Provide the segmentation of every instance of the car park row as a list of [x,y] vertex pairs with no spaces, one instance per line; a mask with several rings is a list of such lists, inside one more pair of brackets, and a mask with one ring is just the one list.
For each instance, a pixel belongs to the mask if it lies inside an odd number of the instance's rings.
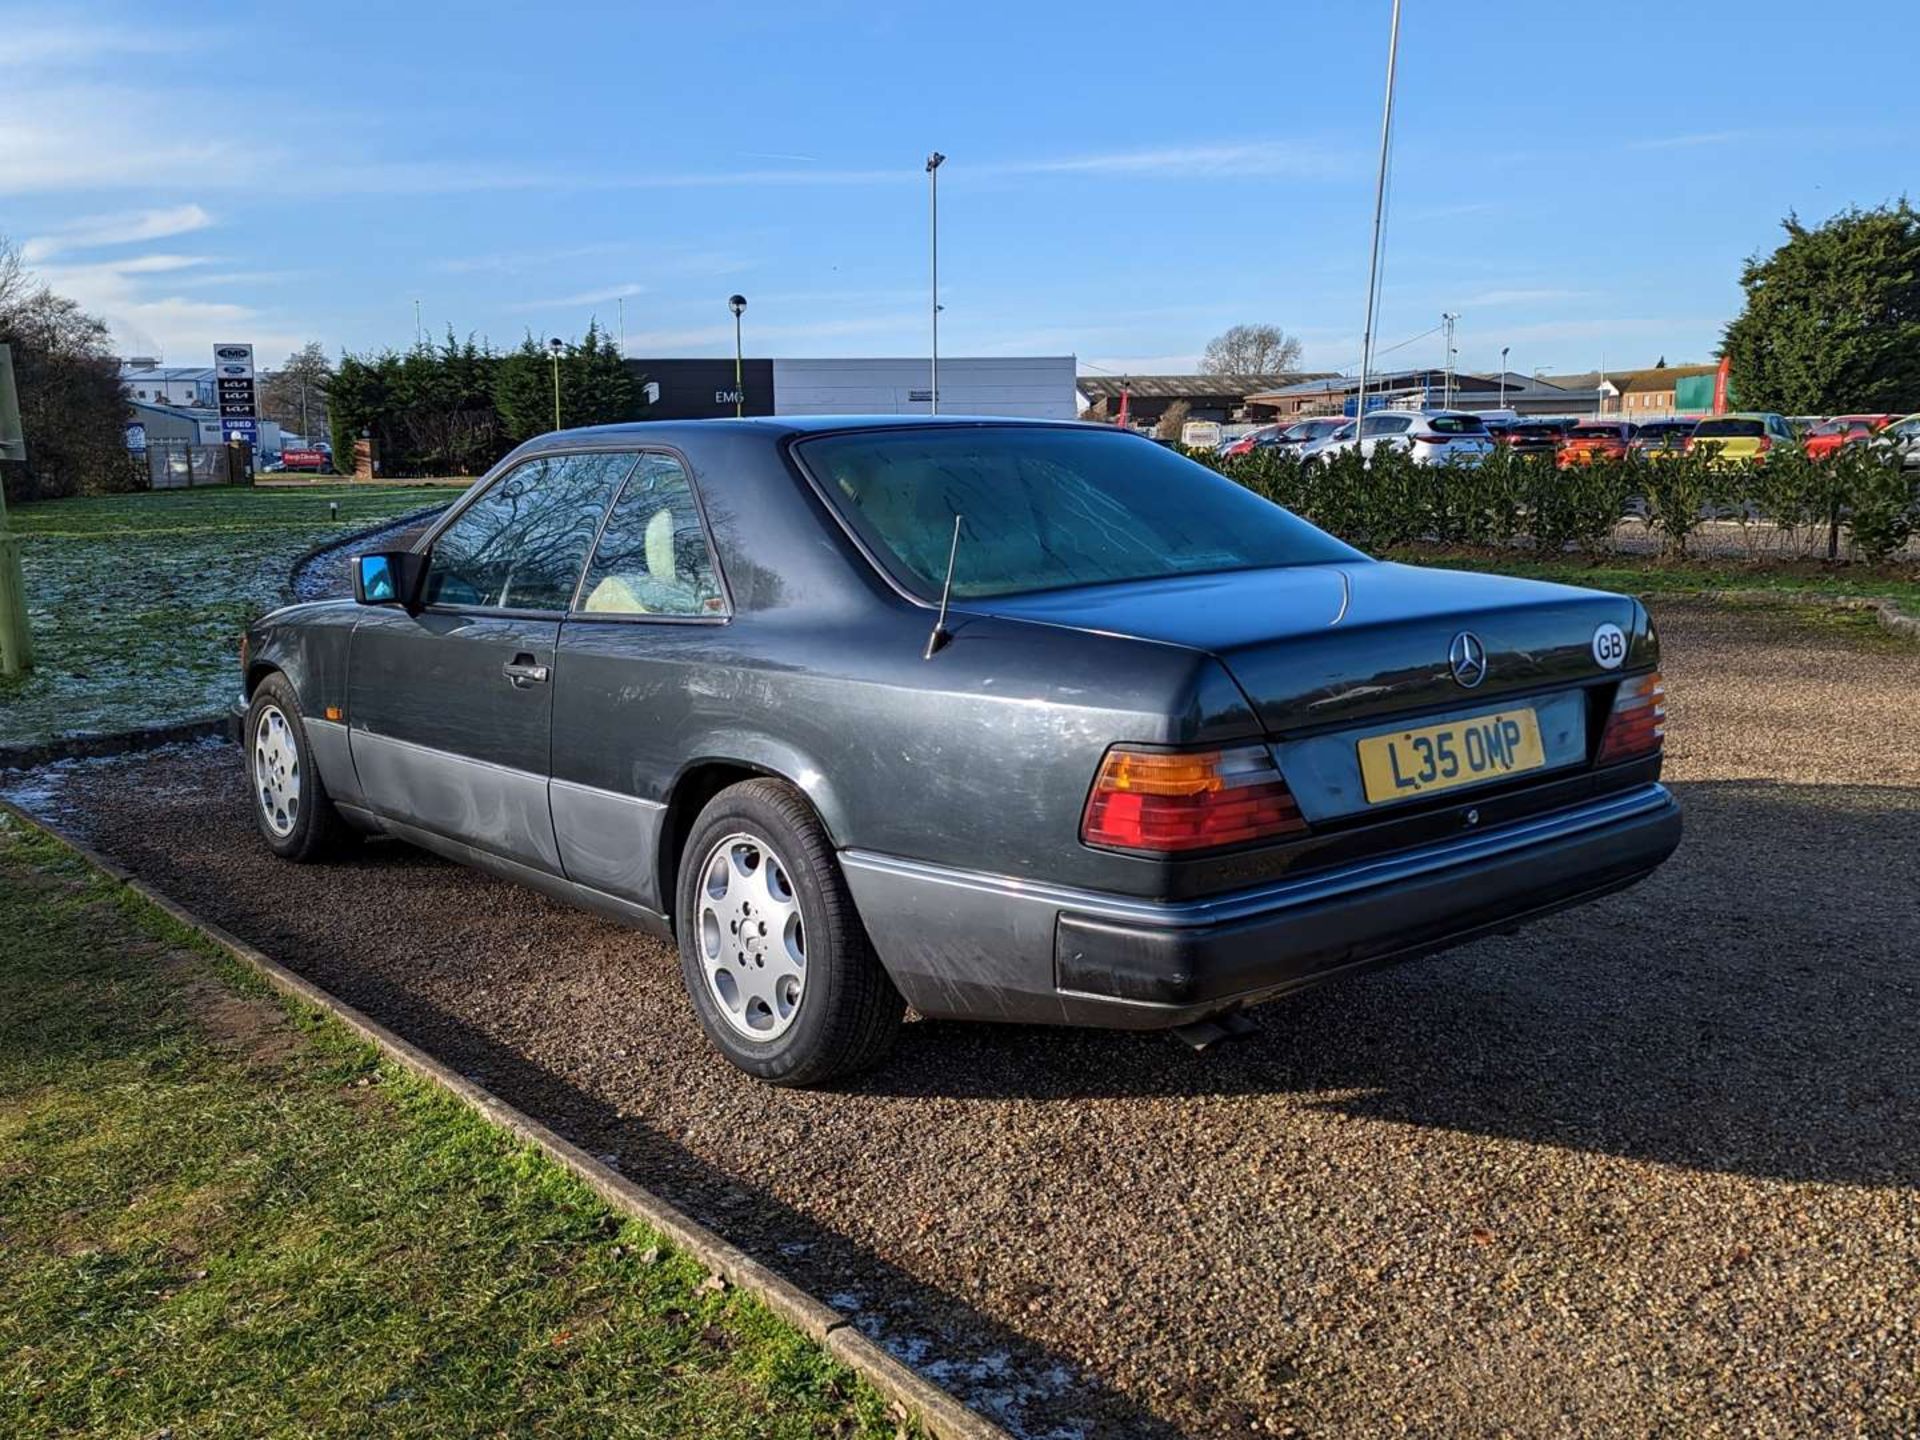
[[[1920,415],[1852,414],[1828,418],[1786,417],[1774,412],[1740,412],[1702,417],[1675,416],[1638,422],[1612,419],[1577,420],[1571,417],[1521,417],[1509,412],[1380,409],[1369,411],[1359,447],[1370,458],[1381,445],[1406,451],[1419,463],[1476,462],[1500,443],[1520,454],[1552,455],[1560,469],[1603,459],[1653,459],[1712,445],[1720,458],[1762,460],[1775,446],[1803,445],[1809,458],[1824,459],[1849,446],[1872,446],[1898,456],[1904,465],[1920,468]],[[1355,448],[1354,421],[1329,415],[1269,426],[1222,441],[1215,449],[1221,457],[1236,458],[1263,451],[1294,453],[1305,459],[1330,459]]]

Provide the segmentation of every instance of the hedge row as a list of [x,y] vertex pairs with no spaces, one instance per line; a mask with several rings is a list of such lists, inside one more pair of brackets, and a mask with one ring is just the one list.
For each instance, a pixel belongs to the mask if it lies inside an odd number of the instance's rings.
[[1500,445],[1479,464],[1419,465],[1404,451],[1382,447],[1367,461],[1351,451],[1321,462],[1270,449],[1228,459],[1204,450],[1188,454],[1350,542],[1378,551],[1415,541],[1502,546],[1525,543],[1542,552],[1606,549],[1622,517],[1638,517],[1661,535],[1668,553],[1685,555],[1689,536],[1712,517],[1765,523],[1794,547],[1838,556],[1843,536],[1859,559],[1882,562],[1902,549],[1920,526],[1920,470],[1904,468],[1884,451],[1855,446],[1818,461],[1798,449],[1775,449],[1762,462],[1721,460],[1711,447],[1649,459],[1633,457],[1557,469],[1551,456],[1518,454]]

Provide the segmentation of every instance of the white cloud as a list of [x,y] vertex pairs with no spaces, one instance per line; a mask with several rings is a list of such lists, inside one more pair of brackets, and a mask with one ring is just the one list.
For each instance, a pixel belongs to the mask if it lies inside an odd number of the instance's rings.
[[1326,147],[1287,140],[1261,140],[1244,142],[1164,146],[1057,158],[1008,162],[988,162],[978,167],[979,173],[1005,175],[1084,174],[1207,179],[1287,176],[1304,177],[1342,173],[1349,167],[1345,157],[1333,154]]
[[0,86],[0,194],[245,185],[264,174],[265,159],[250,147],[213,137],[207,126],[189,130],[166,118],[198,110],[155,96],[137,96],[125,89],[92,86],[37,89]]
[[232,301],[198,298],[177,292],[201,281],[195,271],[208,263],[207,257],[157,252],[83,264],[41,266],[35,276],[105,321],[120,353],[164,354],[187,362],[209,354],[216,341],[249,340],[257,346],[264,362],[298,347],[306,337],[295,334],[251,306]]
[[200,205],[190,203],[177,206],[79,218],[41,236],[32,237],[22,245],[22,259],[34,264],[64,250],[100,248],[162,239],[203,229],[213,224],[212,217]]
[[594,305],[639,295],[645,292],[646,287],[630,282],[562,297],[516,303],[506,308],[514,311],[525,312]]
[[198,38],[179,30],[141,29],[128,25],[78,22],[65,18],[33,17],[15,13],[5,17],[7,61],[19,74],[22,67],[72,63],[89,63],[121,55],[176,53],[195,47]]

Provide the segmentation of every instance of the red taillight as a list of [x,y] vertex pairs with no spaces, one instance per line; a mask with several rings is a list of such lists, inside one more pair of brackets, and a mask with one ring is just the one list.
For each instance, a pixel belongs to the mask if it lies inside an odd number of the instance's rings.
[[1769,437],[1762,436],[1759,440],[1755,450],[1756,455],[1764,454],[1771,449],[1772,442]]
[[1081,838],[1090,846],[1175,853],[1305,832],[1307,827],[1276,764],[1265,746],[1253,745],[1231,749],[1193,752],[1161,752],[1117,746],[1107,752],[1086,803]]
[[1596,762],[1602,765],[1656,753],[1663,747],[1666,712],[1664,683],[1659,671],[1623,681],[1606,724]]

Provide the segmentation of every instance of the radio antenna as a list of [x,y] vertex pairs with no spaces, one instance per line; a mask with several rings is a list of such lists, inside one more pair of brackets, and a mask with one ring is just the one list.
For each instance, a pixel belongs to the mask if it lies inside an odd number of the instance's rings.
[[946,621],[957,555],[957,549],[963,517],[956,512],[947,568],[936,623],[929,637],[922,659],[930,660],[952,637],[946,627]]

